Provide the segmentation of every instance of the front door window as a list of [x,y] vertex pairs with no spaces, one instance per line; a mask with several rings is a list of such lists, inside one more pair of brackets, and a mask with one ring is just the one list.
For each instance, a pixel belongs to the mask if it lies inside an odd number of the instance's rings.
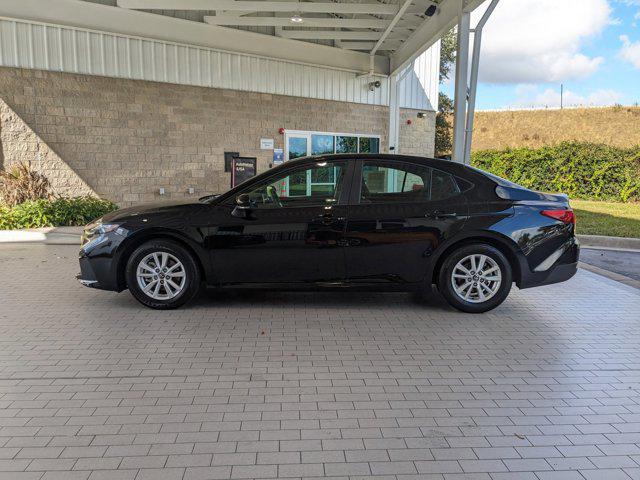
[[[276,208],[320,206],[330,206],[338,202],[342,187],[346,166],[345,162],[320,162],[312,166],[290,171],[276,178],[270,179],[248,191],[252,207],[260,209],[267,208]],[[288,185],[288,189],[282,190],[282,185]]]

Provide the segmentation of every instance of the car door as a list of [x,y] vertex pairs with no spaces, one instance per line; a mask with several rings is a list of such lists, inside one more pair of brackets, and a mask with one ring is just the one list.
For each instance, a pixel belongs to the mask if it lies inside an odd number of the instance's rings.
[[346,224],[346,196],[350,193],[343,187],[347,185],[348,163],[343,160],[314,162],[289,168],[238,193],[248,203],[248,207],[238,207],[232,198],[223,208],[223,217],[214,229],[211,239],[213,268],[220,283],[226,284],[243,283],[265,284],[311,282],[342,282],[345,277],[345,266],[343,237]]
[[372,159],[360,161],[356,167],[350,200],[348,220],[345,233],[347,277],[350,282],[386,282],[409,283],[423,281],[430,257],[443,242],[461,229],[467,217],[467,203],[454,176],[448,173],[424,164],[401,161]]

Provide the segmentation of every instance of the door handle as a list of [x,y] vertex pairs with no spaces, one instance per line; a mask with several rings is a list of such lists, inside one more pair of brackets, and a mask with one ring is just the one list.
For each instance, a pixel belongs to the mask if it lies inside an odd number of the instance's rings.
[[428,218],[435,219],[454,218],[458,216],[457,213],[447,213],[437,210],[432,212],[425,214],[425,217]]
[[334,217],[333,213],[323,213],[325,214],[318,215],[317,218],[322,221],[323,224],[329,224],[334,222],[335,221],[344,221],[346,217]]

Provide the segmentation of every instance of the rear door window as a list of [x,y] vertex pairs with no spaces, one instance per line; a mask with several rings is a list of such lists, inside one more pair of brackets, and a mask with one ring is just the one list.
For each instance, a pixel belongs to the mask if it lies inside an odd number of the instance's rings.
[[443,200],[457,195],[460,191],[458,184],[454,177],[450,174],[436,169],[432,169],[431,192],[431,200],[436,201]]
[[384,160],[363,161],[360,197],[360,203],[403,202],[418,202],[441,201],[459,194],[460,188],[454,176],[444,171],[425,166],[407,162],[383,161]]
[[400,162],[366,161],[363,164],[360,203],[394,202],[417,201],[428,201],[431,178],[431,168],[410,163]]

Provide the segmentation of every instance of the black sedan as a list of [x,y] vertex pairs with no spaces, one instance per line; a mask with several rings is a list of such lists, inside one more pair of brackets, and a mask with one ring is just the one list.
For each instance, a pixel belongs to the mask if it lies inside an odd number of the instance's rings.
[[503,303],[514,282],[520,289],[564,281],[575,275],[580,250],[575,235],[575,218],[565,195],[534,192],[480,170],[447,161],[396,155],[360,155],[324,155],[294,160],[270,170],[221,195],[188,202],[133,207],[114,212],[85,227],[78,279],[86,286],[115,291],[129,289],[135,298],[148,307],[159,309],[176,308],[193,298],[203,284],[209,287],[323,288],[327,287],[430,291],[434,283],[450,304],[461,311],[477,313],[487,311]]

